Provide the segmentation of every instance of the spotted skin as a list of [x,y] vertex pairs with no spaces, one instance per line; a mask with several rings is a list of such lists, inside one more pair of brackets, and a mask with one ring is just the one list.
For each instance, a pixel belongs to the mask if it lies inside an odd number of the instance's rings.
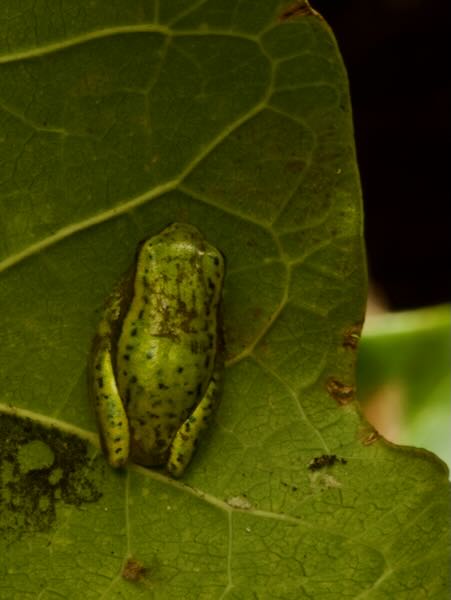
[[175,477],[181,476],[189,463],[196,447],[199,436],[202,431],[208,427],[219,397],[218,388],[220,381],[222,369],[222,365],[218,364],[208,385],[205,395],[188,418],[179,429],[171,445],[167,467],[168,471]]
[[90,361],[90,389],[95,404],[102,445],[108,461],[114,467],[122,467],[130,457],[134,462],[148,466],[165,465],[172,476],[179,477],[189,463],[201,432],[208,424],[217,402],[222,365],[218,349],[220,338],[219,310],[224,276],[224,261],[220,252],[205,241],[199,231],[191,225],[175,223],[143,243],[139,249],[131,287],[121,282],[110,297],[95,338]]

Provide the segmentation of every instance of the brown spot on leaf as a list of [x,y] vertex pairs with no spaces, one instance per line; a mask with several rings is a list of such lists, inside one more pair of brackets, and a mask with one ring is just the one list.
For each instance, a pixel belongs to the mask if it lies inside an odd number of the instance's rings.
[[357,322],[346,330],[344,334],[343,342],[342,344],[344,348],[348,348],[352,350],[356,350],[360,340],[360,336],[362,328],[363,322]]
[[345,405],[351,402],[354,398],[355,390],[354,386],[348,385],[344,383],[333,377],[329,377],[326,387],[328,392],[337,403],[341,405]]
[[141,580],[146,574],[147,569],[145,568],[143,563],[133,558],[128,558],[122,570],[122,577],[127,580],[136,582]]
[[369,432],[367,431],[366,431],[364,436],[362,436],[361,440],[363,445],[367,446],[371,445],[376,442],[381,438],[381,436],[377,430],[373,430]]
[[300,0],[290,5],[283,11],[279,17],[279,20],[283,22],[297,17],[306,16],[317,15],[316,11],[314,11],[306,0]]

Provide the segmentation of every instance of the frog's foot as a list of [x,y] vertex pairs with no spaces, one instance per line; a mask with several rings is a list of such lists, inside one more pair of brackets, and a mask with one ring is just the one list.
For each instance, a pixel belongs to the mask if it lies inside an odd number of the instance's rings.
[[171,445],[169,457],[167,464],[167,471],[174,477],[180,477],[191,460],[194,451],[197,445],[200,433],[207,427],[218,402],[219,396],[218,392],[219,376],[218,372],[214,372],[204,396],[188,419],[182,425],[178,431]]

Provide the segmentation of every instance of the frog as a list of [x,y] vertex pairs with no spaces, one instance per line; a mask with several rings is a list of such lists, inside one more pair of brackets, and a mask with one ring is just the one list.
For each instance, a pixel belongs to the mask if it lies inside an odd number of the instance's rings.
[[173,223],[157,234],[143,241],[138,247],[134,264],[130,272],[117,283],[106,303],[92,345],[88,369],[89,390],[94,404],[102,448],[108,463],[114,468],[124,467],[130,461],[146,467],[163,467],[172,477],[179,478],[190,462],[202,431],[209,426],[220,396],[219,391],[223,371],[222,300],[224,276],[224,257],[216,247],[208,243],[197,228],[188,223]]

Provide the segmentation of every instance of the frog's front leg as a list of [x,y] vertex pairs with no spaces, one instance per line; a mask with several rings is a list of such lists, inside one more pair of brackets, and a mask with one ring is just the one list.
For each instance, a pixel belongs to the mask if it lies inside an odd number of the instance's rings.
[[178,431],[170,447],[169,457],[166,465],[169,473],[174,477],[180,477],[189,463],[196,448],[201,431],[208,426],[211,417],[218,403],[219,395],[219,388],[222,371],[222,363],[217,362],[204,396],[188,419],[182,425]]
[[120,296],[118,291],[110,300],[98,328],[91,352],[89,373],[90,381],[89,385],[95,408],[103,450],[110,465],[115,468],[119,468],[127,462],[129,454],[130,438],[128,420],[126,412],[116,384],[116,378],[113,366],[113,358],[112,346],[113,332],[120,314]]

